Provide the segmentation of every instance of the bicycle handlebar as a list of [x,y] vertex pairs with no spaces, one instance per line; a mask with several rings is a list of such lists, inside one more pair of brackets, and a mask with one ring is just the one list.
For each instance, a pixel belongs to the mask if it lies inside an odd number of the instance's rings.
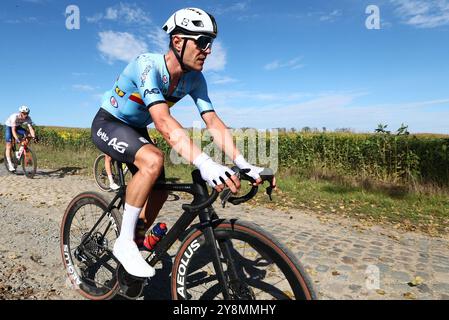
[[[227,201],[233,204],[233,205],[237,205],[247,201],[254,197],[258,191],[258,186],[254,184],[248,193],[240,197],[233,197],[230,189],[223,191],[221,195],[222,202],[223,208]],[[197,204],[183,204],[182,207],[183,210],[191,212],[199,211],[208,207],[214,203],[220,193],[213,189],[210,195],[206,200],[201,203]],[[266,191],[269,196],[271,201],[271,194],[274,187],[273,182],[274,174],[272,170],[266,167],[260,174],[262,182],[269,181],[270,185],[266,189]],[[256,181],[254,179],[246,174],[247,169],[242,170],[237,167],[233,167],[232,170],[236,173],[240,180],[245,180],[251,182],[253,185]]]
[[[237,205],[247,201],[254,197],[258,191],[258,185],[253,185],[249,192],[243,196],[237,197],[233,197],[230,190],[226,190],[228,194],[223,194],[221,198],[223,207],[227,201],[233,204],[233,205]],[[265,168],[260,174],[262,182],[269,181],[271,185],[266,188],[266,191],[272,201],[271,194],[275,186],[272,183],[274,175],[273,171],[269,168]],[[240,180],[244,180],[248,181],[253,184],[256,183],[254,179],[246,174],[248,169],[240,169],[237,167],[233,167],[232,170],[238,174]]]
[[197,204],[183,204],[182,207],[183,210],[191,212],[199,211],[208,207],[216,200],[219,194],[215,189],[213,189],[211,194],[208,199],[201,203]]

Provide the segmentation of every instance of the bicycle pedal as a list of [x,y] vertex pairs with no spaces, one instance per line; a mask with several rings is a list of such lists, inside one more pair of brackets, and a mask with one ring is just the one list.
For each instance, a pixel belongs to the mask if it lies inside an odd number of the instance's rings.
[[116,271],[116,275],[119,286],[121,291],[120,295],[121,295],[129,299],[137,299],[141,294],[146,283],[147,278],[143,278],[134,276],[126,272],[123,266],[120,264]]

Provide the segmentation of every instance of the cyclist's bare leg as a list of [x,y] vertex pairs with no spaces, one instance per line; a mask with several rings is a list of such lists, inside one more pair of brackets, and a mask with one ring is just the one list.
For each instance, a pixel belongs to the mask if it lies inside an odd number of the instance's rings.
[[147,144],[140,149],[136,154],[134,164],[139,169],[129,182],[126,191],[126,203],[127,203],[135,207],[142,208],[147,200],[149,196],[151,189],[155,183],[161,172],[163,166],[164,160],[163,152],[158,149],[153,145]]
[[8,164],[12,164],[12,161],[10,155],[11,155],[12,143],[10,142],[6,142],[6,149],[5,147],[6,153],[6,161],[8,161]]
[[108,176],[111,175],[112,175],[111,163],[112,159],[109,155],[105,154],[105,169]]
[[134,241],[134,235],[137,222],[139,216],[152,188],[160,174],[164,163],[163,153],[153,145],[147,144],[140,148],[136,154],[134,164],[138,169],[137,173],[131,179],[127,187],[125,208],[124,209],[120,234],[115,243],[113,252],[128,273],[141,277],[152,277],[156,270],[147,264],[140,254],[137,246]]
[[119,189],[119,185],[115,184],[112,172],[111,163],[112,165],[112,157],[108,156],[110,155],[105,154],[105,159],[104,157],[105,165],[105,169],[109,182],[110,187],[112,190],[116,190]]

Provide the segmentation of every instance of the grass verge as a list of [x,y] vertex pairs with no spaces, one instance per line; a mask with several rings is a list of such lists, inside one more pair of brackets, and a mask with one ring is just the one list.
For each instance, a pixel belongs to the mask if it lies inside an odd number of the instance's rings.
[[[289,170],[280,170],[277,175],[278,189],[273,195],[274,201],[270,202],[267,196],[261,191],[249,204],[255,206],[260,205],[283,210],[298,209],[314,212],[322,220],[328,220],[337,217],[350,217],[358,219],[362,224],[370,225],[387,223],[392,224],[394,228],[411,231],[419,230],[434,236],[447,234],[449,230],[449,192],[446,190],[426,188],[419,186],[410,187],[344,177],[336,175],[307,173],[302,173]],[[85,175],[92,175],[92,165],[100,151],[91,149],[71,150],[67,149],[62,151],[42,146],[34,143],[31,148],[36,152],[38,161],[38,168],[44,168],[53,169]],[[166,165],[166,174],[167,178],[178,178],[182,182],[190,182],[192,166],[182,165],[175,166]],[[0,147],[4,155],[4,143],[0,143]]]

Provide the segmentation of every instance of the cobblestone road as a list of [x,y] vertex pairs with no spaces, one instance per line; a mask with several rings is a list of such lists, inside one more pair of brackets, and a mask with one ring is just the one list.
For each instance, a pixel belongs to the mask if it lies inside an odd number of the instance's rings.
[[[435,238],[415,232],[400,232],[391,227],[383,226],[364,227],[355,220],[331,216],[322,217],[299,210],[281,211],[243,205],[238,207],[216,208],[220,216],[238,218],[258,224],[274,235],[282,242],[286,244],[308,270],[321,299],[449,299],[449,238]],[[0,274],[0,297],[7,297],[7,290],[20,291],[32,289],[27,298],[76,299],[81,297],[67,286],[58,246],[59,224],[66,206],[75,195],[84,191],[98,191],[92,179],[71,174],[70,170],[40,171],[34,179],[28,179],[21,175],[8,175],[1,163],[0,176],[0,260],[3,270],[13,270],[25,265],[28,271],[15,277],[5,271]],[[180,213],[180,201],[166,203],[157,221],[167,221],[171,226]],[[163,294],[154,294],[149,288],[145,297],[149,299],[169,298]],[[423,282],[415,287],[408,284],[419,276]],[[159,281],[157,275],[153,283]]]

